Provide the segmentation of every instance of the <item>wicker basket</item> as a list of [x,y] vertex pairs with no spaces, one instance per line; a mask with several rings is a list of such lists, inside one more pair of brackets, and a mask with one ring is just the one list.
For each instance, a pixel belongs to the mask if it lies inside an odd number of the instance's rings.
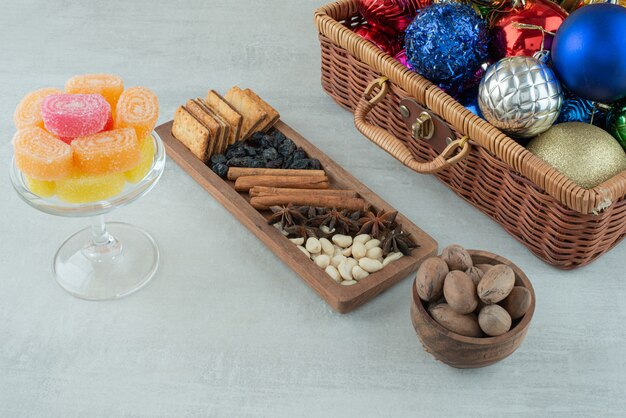
[[[572,269],[589,263],[614,246],[626,235],[626,171],[591,190],[581,188],[484,120],[477,117],[436,86],[404,66],[350,30],[364,21],[357,13],[357,0],[341,0],[316,10],[315,20],[320,36],[322,59],[322,86],[339,105],[354,112],[356,128],[372,141],[413,170],[422,173],[433,173],[457,194],[492,218],[542,260],[563,269]],[[452,130],[453,140],[444,151],[425,139],[422,131],[411,130],[399,108],[408,99],[414,101]]]

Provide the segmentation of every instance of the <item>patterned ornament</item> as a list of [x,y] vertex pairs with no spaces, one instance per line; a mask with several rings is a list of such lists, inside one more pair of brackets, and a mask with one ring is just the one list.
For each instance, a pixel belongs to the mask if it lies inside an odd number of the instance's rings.
[[405,37],[406,53],[409,65],[417,72],[436,84],[459,85],[474,75],[482,63],[486,61],[488,54],[489,35],[485,23],[470,6],[457,3],[442,3],[432,5],[422,10],[407,29]]
[[614,105],[607,115],[607,127],[609,131],[617,140],[626,152],[626,102],[623,103]]
[[593,124],[600,127],[604,126],[605,116],[603,110],[596,106],[594,102],[569,94],[565,96],[558,119],[557,119],[556,123],[574,122],[591,123],[593,120]]
[[552,61],[556,72],[564,86],[578,96],[590,100],[608,104],[626,97],[626,53],[624,49],[626,37],[626,8],[611,4],[594,4],[577,9],[562,25],[554,38],[552,50]]
[[534,57],[509,57],[501,60],[497,63],[489,67],[479,86],[479,105],[485,119],[503,131],[513,136],[527,138],[535,136],[549,129],[558,117],[563,101],[563,93],[559,82],[552,70],[543,62]]
[[555,33],[569,14],[558,5],[548,0],[526,0],[521,7],[513,7],[506,12],[498,13],[492,26],[494,55],[499,58],[511,56],[530,56],[541,50],[551,50],[553,35],[542,32],[542,29],[549,32]]
[[404,32],[416,15],[418,10],[423,8],[431,4],[431,0],[359,0],[358,7],[359,14],[364,17],[370,26],[393,37],[399,36]]
[[386,34],[375,29],[367,25],[362,25],[355,28],[354,32],[361,37],[366,40],[373,43],[376,46],[383,51],[393,56],[401,50],[402,46],[402,42],[401,38],[391,37]]
[[595,126],[578,122],[570,122],[554,126],[530,142],[527,149],[553,167],[564,174],[581,187],[589,189],[595,187],[626,169],[626,154],[617,142],[605,131]]

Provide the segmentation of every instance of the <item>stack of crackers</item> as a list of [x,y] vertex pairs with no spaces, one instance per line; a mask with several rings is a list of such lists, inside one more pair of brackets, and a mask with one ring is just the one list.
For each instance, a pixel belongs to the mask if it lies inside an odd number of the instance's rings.
[[243,90],[236,86],[228,91],[224,97],[215,91],[210,89],[205,99],[190,99],[176,110],[172,130],[172,134],[204,162],[208,162],[211,156],[224,153],[228,146],[238,141],[245,141],[254,133],[258,131],[266,132],[277,122],[280,117],[279,113],[251,90],[247,89]]

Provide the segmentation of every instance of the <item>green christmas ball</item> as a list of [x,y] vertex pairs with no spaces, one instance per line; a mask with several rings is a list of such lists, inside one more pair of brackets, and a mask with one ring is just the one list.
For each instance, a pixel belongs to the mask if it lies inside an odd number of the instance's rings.
[[531,141],[527,146],[528,150],[565,175],[581,187],[588,189],[595,187],[626,169],[626,153],[610,134],[602,129],[592,125],[578,122],[570,122],[555,125]]
[[626,102],[622,102],[622,103],[614,105],[607,115],[607,127],[610,132],[620,144],[625,151],[626,149]]

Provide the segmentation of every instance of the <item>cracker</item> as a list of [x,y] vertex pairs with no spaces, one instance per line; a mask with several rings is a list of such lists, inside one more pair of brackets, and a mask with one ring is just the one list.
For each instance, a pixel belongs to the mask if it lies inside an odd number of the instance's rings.
[[241,140],[245,140],[261,126],[268,117],[267,113],[263,110],[264,109],[248,96],[238,87],[236,85],[226,93],[225,98],[243,117]]
[[207,159],[216,154],[218,147],[222,144],[220,144],[223,128],[215,119],[200,106],[191,99],[189,99],[184,106],[189,113],[190,113],[205,125],[209,130],[211,137],[207,151]]
[[266,132],[280,119],[280,114],[271,106],[257,95],[255,92],[248,88],[247,87],[244,91],[245,94],[253,100],[267,113],[268,117],[265,121],[263,126],[262,126],[257,129]]
[[208,145],[210,141],[210,134],[209,129],[198,120],[181,105],[175,112],[174,121],[172,128],[172,135],[187,147],[195,155],[201,160],[206,163],[208,159],[207,154]]
[[194,102],[195,103],[202,108],[202,110],[208,114],[216,121],[220,124],[222,129],[220,137],[216,144],[218,144],[214,150],[214,154],[224,153],[228,145],[229,140],[230,128],[229,124],[224,121],[219,115],[214,112],[207,106],[203,103],[202,99],[197,98]]
[[230,130],[228,144],[230,145],[239,140],[241,135],[243,119],[242,115],[238,112],[220,95],[215,90],[210,90],[205,98],[202,102],[228,123],[230,127]]

